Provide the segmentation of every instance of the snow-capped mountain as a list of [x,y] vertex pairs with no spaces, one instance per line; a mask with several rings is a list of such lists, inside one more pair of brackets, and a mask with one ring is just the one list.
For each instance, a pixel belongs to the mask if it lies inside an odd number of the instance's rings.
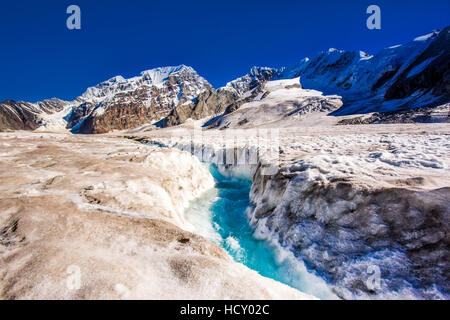
[[412,41],[403,45],[396,45],[385,49],[373,56],[361,51],[356,52],[340,50],[333,48],[322,52],[311,58],[305,58],[293,66],[279,69],[254,67],[248,74],[227,84],[225,88],[236,91],[240,96],[260,83],[269,80],[290,79],[300,77],[300,82],[305,89],[319,90],[329,95],[339,95],[343,97],[344,105],[333,115],[344,115],[375,112],[389,112],[441,105],[450,102],[450,27],[440,31],[436,31],[424,36],[418,37]]
[[295,66],[281,70],[281,78],[301,77],[301,83],[305,88],[319,90],[327,94],[337,94],[343,97],[344,105],[335,115],[344,115],[360,113],[398,111],[420,107],[435,106],[446,103],[450,100],[450,27],[440,32],[434,32],[425,36],[419,37],[406,44],[389,47],[372,56],[362,52],[352,52],[333,49],[323,52],[311,59],[307,58],[303,60]]
[[[54,99],[36,103],[18,102],[8,100],[0,104],[0,130],[17,129],[33,130],[37,128],[54,130],[67,128],[80,133],[100,133],[131,128],[161,120],[162,126],[171,126],[180,124],[190,118],[195,120],[207,117],[233,112],[256,96],[264,83],[271,80],[292,79],[299,77],[302,88],[322,91],[326,95],[338,95],[342,97],[343,106],[331,114],[336,116],[377,112],[397,112],[406,111],[416,108],[431,108],[444,105],[450,102],[450,26],[442,31],[430,33],[406,44],[389,47],[374,55],[370,55],[361,51],[355,52],[332,49],[319,53],[316,57],[302,59],[296,65],[286,68],[253,67],[249,73],[216,90],[192,68],[184,65],[151,69],[143,72],[138,76],[127,79],[121,76],[117,76],[87,89],[81,96],[71,102]],[[400,119],[405,117],[394,117]]]
[[103,133],[111,131],[130,128],[161,119],[168,115],[172,109],[179,105],[191,102],[206,90],[213,90],[212,86],[191,67],[180,65],[181,66],[157,68],[142,72],[140,76],[126,79],[121,76],[117,76],[87,89],[82,95],[71,102],[54,99],[36,103],[18,102],[8,100],[0,104],[0,130],[16,129],[32,130],[37,129],[62,130],[67,128],[79,133]]
[[183,103],[196,96],[210,85],[205,79],[199,76],[193,68],[183,65],[178,66],[162,67],[144,71],[138,76],[126,79],[121,76],[116,76],[95,86],[89,88],[79,97],[86,101],[96,101],[108,98],[111,100],[117,93],[133,92],[145,86],[151,88],[163,89],[168,88],[174,90],[174,96],[161,94],[158,98],[161,103],[177,105],[179,101]]
[[[140,76],[127,79],[117,76],[87,90],[80,98],[84,103],[72,110],[82,117],[74,130],[81,133],[101,133],[134,127],[161,119],[168,115],[173,108],[190,102],[206,90],[212,89],[212,86],[193,69],[187,66],[182,66],[158,68],[142,72]],[[84,111],[78,112],[81,105]]]
[[[305,89],[319,90],[326,95],[338,95],[342,97],[343,103],[342,107],[330,114],[337,116],[383,112],[387,113],[385,118],[383,113],[364,120],[371,122],[414,121],[418,120],[429,121],[430,117],[421,115],[423,110],[428,114],[433,112],[432,108],[445,105],[450,102],[450,27],[440,32],[436,31],[424,36],[419,37],[408,43],[387,48],[373,56],[361,51],[355,52],[340,50],[332,48],[319,54],[312,58],[305,58],[295,65],[287,68],[253,67],[248,74],[230,82],[226,86],[219,89],[218,93],[231,93],[236,97],[234,102],[225,108],[224,116],[237,110],[243,105],[252,101],[257,95],[266,82],[279,80],[300,78],[301,86]],[[409,110],[419,108],[421,116],[415,116],[417,112]],[[174,125],[182,123],[181,121],[167,124]],[[216,113],[212,112],[208,115],[214,115],[218,112],[216,108]],[[191,116],[185,115],[185,120]],[[193,115],[193,119],[200,118]],[[278,114],[275,118],[282,115]]]

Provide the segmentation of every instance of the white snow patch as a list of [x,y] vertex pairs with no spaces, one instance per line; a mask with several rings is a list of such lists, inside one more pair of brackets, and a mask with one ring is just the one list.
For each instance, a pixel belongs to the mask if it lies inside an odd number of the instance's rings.
[[433,32],[422,36],[420,36],[414,39],[414,41],[426,41],[433,37],[435,34],[435,32]]

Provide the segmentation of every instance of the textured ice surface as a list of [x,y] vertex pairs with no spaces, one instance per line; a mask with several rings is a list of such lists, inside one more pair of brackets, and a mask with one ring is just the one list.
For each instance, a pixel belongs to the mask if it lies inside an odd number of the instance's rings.
[[[276,243],[282,248],[289,251],[311,271],[315,272],[325,279],[338,295],[345,298],[416,298],[421,299],[448,298],[449,290],[447,276],[449,269],[447,259],[448,255],[449,199],[450,174],[449,170],[450,148],[448,128],[443,125],[381,125],[337,128],[315,127],[308,130],[297,128],[280,132],[280,149],[279,166],[275,176],[261,176],[260,167],[236,164],[223,166],[223,170],[234,172],[250,171],[254,179],[250,196],[253,207],[248,214],[259,238]],[[177,135],[174,129],[170,138],[164,138],[167,132],[153,133],[153,137],[167,145],[191,151],[191,144],[203,147],[215,162],[223,157],[219,156],[229,143],[223,141],[230,134],[219,131],[205,131],[201,140],[193,140],[187,133]],[[249,135],[254,134],[255,130],[243,130],[235,140],[237,149],[248,147]]]
[[0,298],[5,299],[306,299],[311,297],[268,278],[264,278],[248,268],[231,260],[224,250],[201,237],[182,229],[189,226],[182,216],[184,206],[214,184],[213,178],[200,162],[185,152],[145,146],[129,140],[105,136],[76,136],[60,134],[14,132],[0,135]]

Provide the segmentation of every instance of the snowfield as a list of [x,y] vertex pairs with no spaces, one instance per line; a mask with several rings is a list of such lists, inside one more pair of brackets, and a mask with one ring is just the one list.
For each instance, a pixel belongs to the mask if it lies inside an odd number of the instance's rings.
[[[312,124],[310,116],[316,116],[319,121],[334,122],[333,117],[326,117],[329,113],[339,109],[342,105],[341,97],[337,96],[324,96],[321,91],[302,89],[300,82],[300,78],[269,81],[261,85],[261,92],[251,101],[244,104],[232,113],[224,114],[217,119],[215,124],[211,125],[219,129],[236,128],[275,127],[307,126]],[[242,96],[242,98],[249,96],[254,92],[250,91]],[[305,117],[308,117],[307,121],[303,121]]]

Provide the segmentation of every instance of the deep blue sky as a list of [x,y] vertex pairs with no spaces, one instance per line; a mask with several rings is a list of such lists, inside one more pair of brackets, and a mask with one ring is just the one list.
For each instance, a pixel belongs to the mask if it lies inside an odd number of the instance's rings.
[[[35,101],[56,96],[63,99],[72,99],[81,94],[87,88],[118,74],[128,77],[138,75],[141,71],[159,66],[186,64],[193,67],[216,88],[244,74],[254,65],[278,67],[292,65],[305,56],[311,56],[330,47],[374,53],[385,47],[410,41],[415,37],[449,25],[450,0],[345,0],[337,1],[315,0],[246,0],[208,1],[94,0],[48,1],[1,0],[0,5],[0,101],[8,99]],[[382,12],[382,30],[371,31],[366,28],[366,8],[371,4],[380,5]],[[82,28],[79,32],[66,29],[66,8],[72,4],[80,5],[82,15]]]

